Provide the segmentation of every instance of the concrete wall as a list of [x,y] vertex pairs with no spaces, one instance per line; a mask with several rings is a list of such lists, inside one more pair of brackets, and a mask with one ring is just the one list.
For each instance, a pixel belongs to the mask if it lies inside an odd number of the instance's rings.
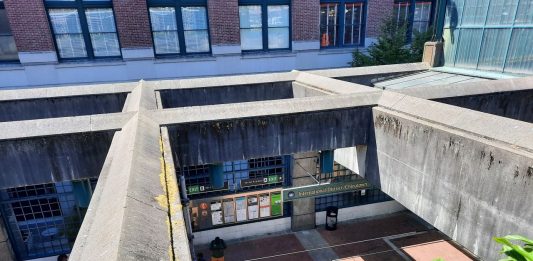
[[0,122],[9,121],[16,121],[37,119],[86,115],[121,112],[126,99],[127,93],[114,93],[116,94],[95,95],[68,97],[49,98],[43,99],[18,100],[0,101]]
[[533,238],[533,225],[530,218],[533,214],[533,193],[533,125],[513,120],[401,95],[386,95],[378,107],[373,108],[376,144],[375,150],[379,172],[367,171],[367,178],[380,186],[382,190],[410,210],[483,259],[490,260],[498,260],[500,246],[493,241],[491,237],[518,234]]
[[525,91],[520,91],[496,93],[459,97],[454,97],[438,99],[434,99],[436,101],[460,107],[492,114],[518,120],[533,123],[533,90],[523,90]]
[[239,119],[209,122],[173,125],[168,127],[175,162],[180,162],[181,166],[195,165],[268,156],[281,155],[332,149],[340,147],[348,147],[367,143],[368,133],[371,117],[371,107],[361,107],[352,109],[284,115],[272,117],[262,117],[250,119]]
[[163,108],[170,108],[194,106],[200,106],[218,104],[222,104],[257,101],[266,100],[288,99],[293,97],[291,82],[272,82],[270,83],[253,84],[203,88],[181,89],[164,90],[160,91]]
[[102,167],[113,137],[114,131],[107,132],[97,132],[25,139],[9,140],[0,141],[0,167],[0,188],[4,188],[17,187],[29,185],[97,177]]

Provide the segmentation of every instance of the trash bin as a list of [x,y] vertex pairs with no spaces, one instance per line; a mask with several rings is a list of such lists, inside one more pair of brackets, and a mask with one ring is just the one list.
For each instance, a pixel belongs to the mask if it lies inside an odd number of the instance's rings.
[[337,229],[337,221],[338,211],[338,207],[330,206],[326,208],[326,229],[332,231]]

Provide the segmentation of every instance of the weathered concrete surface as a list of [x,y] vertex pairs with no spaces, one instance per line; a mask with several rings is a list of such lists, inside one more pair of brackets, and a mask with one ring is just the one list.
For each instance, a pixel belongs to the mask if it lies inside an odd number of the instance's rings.
[[286,99],[293,98],[292,85],[290,81],[284,82],[273,82],[242,85],[223,86],[219,87],[199,88],[181,89],[161,90],[161,100],[163,108],[171,108],[195,106],[200,106],[218,104],[239,103],[256,101]]
[[429,69],[428,65],[424,63],[411,63],[407,64],[399,64],[389,65],[373,66],[361,67],[347,68],[320,70],[306,71],[309,73],[327,77],[334,78],[344,81],[369,86],[373,86],[373,82],[376,80],[381,80],[419,71],[424,71]]
[[488,260],[498,260],[500,246],[493,241],[492,237],[518,233],[533,238],[533,225],[530,217],[533,217],[533,193],[533,125],[513,120],[410,97],[385,93],[385,97],[378,107],[373,108],[376,146],[368,149],[376,153],[379,172],[367,171],[366,177],[386,193],[419,216],[482,258]]
[[532,123],[533,121],[533,97],[533,77],[471,83],[467,83],[437,86],[411,88],[397,91],[397,92],[408,95],[421,98],[429,99],[448,104],[474,110]]
[[52,118],[85,115],[121,112],[126,98],[127,93],[110,94],[68,97],[50,98],[40,99],[22,100],[0,101],[0,122],[30,120],[35,119]]
[[304,72],[300,72],[296,78],[295,83],[302,85],[311,89],[317,89],[325,93],[330,94],[343,94],[362,93],[366,93],[379,92],[379,90],[367,86],[344,81]]
[[183,220],[180,216],[181,208],[177,184],[171,161],[168,161],[168,140],[162,141],[159,124],[145,115],[148,108],[155,108],[155,98],[152,91],[147,88],[143,88],[141,84],[133,93],[133,98],[129,100],[128,110],[138,110],[135,115],[114,138],[93,198],[74,246],[71,258],[77,260],[191,260],[187,242]]
[[0,188],[18,187],[30,185],[81,179],[86,178],[98,177],[111,143],[114,131],[108,131],[106,132],[93,132],[87,133],[25,139],[9,140],[0,141],[0,166],[2,166],[0,173]]
[[39,137],[65,135],[69,134],[104,131],[112,131],[121,129],[124,124],[130,120],[135,113],[132,112],[128,113],[123,113],[105,114],[85,116],[70,117],[47,119],[43,119],[12,122],[0,122],[0,140],[21,139]]
[[340,147],[347,147],[367,143],[368,133],[371,117],[371,106],[363,106],[355,108],[331,111],[324,111],[263,117],[230,119],[207,122],[182,124],[168,126],[170,138],[174,155],[174,160],[182,166],[198,165],[210,163],[278,155],[283,155],[321,150],[328,150]]
[[[317,164],[318,152],[309,152],[307,153],[298,153],[293,155],[291,164],[292,182],[293,187],[303,186],[316,184],[316,180],[312,177],[317,171]],[[302,199],[293,200],[292,205],[291,230],[294,231],[298,231],[312,229],[316,228],[315,202],[315,198],[306,198]]]
[[299,73],[298,71],[291,71],[293,72],[275,73],[270,73],[247,75],[224,76],[216,77],[205,77],[186,79],[169,80],[145,81],[144,86],[152,87],[156,90],[183,89],[198,88],[217,87],[237,85],[249,85],[265,83],[280,82],[294,81]]

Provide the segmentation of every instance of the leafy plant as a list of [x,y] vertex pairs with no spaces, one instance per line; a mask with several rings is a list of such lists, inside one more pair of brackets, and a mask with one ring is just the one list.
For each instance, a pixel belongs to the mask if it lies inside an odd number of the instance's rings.
[[411,45],[409,46],[406,39],[407,31],[407,23],[399,24],[391,17],[384,21],[380,29],[380,34],[377,43],[371,44],[367,49],[368,54],[365,54],[359,50],[355,50],[352,55],[352,60],[349,64],[353,67],[370,66],[375,65],[396,64],[414,62],[421,62],[425,43],[431,39],[432,32],[431,28],[426,32],[419,33],[415,32]]
[[[493,238],[497,243],[502,244],[502,248],[500,253],[508,256],[500,261],[533,261],[533,240],[527,238],[519,235],[509,235],[504,237],[497,237]],[[512,241],[521,241],[523,244],[523,246],[518,245],[511,242]]]

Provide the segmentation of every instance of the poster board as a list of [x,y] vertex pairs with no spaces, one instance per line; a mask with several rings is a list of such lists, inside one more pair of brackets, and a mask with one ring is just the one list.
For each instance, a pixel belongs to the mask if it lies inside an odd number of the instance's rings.
[[235,204],[233,198],[228,198],[230,199],[225,199],[224,198],[223,203],[224,223],[232,223],[236,221],[235,212]]
[[237,197],[239,198],[235,198],[236,212],[236,218],[237,222],[246,221],[247,219],[247,206],[246,197]]
[[259,211],[258,198],[256,195],[252,195],[247,197],[248,209],[248,220],[257,219],[259,216]]
[[268,193],[266,194],[260,194],[259,197],[259,217],[264,218],[264,217],[268,217],[271,215],[270,210],[271,212],[270,196]]
[[222,203],[219,201],[212,201],[210,207],[211,205],[211,211],[212,223],[215,227],[217,225],[221,225],[225,222],[223,222]]
[[270,198],[271,208],[271,216],[278,216],[282,215],[282,203],[281,192],[273,192],[270,194],[271,200]]

